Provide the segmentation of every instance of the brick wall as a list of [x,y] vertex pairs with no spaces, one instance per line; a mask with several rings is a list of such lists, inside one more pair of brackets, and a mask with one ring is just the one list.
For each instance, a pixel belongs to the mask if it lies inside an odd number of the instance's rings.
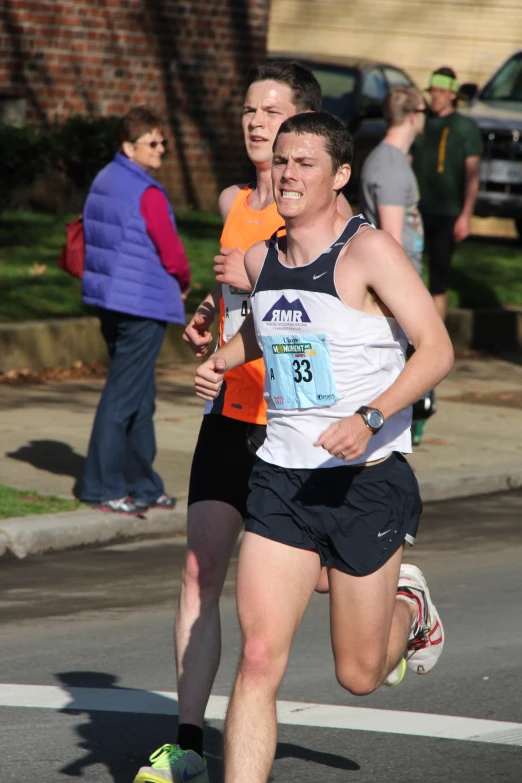
[[250,65],[265,58],[269,0],[3,0],[0,11],[0,95],[25,98],[26,119],[35,123],[78,113],[89,115],[124,114],[132,105],[150,103],[168,119],[173,150],[162,169],[162,179],[168,188],[174,203],[213,209],[220,189],[245,176],[247,170],[240,128],[240,109],[243,96],[243,76]]

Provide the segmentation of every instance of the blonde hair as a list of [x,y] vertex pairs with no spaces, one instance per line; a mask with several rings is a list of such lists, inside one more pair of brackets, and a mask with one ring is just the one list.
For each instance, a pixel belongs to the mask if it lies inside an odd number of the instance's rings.
[[409,113],[416,110],[422,102],[424,105],[424,100],[422,94],[419,89],[413,86],[395,86],[387,94],[383,103],[383,115],[389,128],[390,127],[401,126]]

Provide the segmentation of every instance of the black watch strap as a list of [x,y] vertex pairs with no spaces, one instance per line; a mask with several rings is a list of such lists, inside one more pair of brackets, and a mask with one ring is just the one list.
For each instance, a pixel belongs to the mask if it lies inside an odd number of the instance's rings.
[[[368,406],[360,406],[356,411],[356,413],[360,414],[364,422],[374,435],[381,429],[384,419],[382,412],[376,408]],[[372,411],[374,411],[380,416],[381,422],[377,427],[371,425],[369,420],[369,416]]]

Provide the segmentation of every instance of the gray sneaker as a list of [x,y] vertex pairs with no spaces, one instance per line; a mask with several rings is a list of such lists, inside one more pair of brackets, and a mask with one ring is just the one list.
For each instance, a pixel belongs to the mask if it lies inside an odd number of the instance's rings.
[[123,498],[108,500],[93,504],[94,508],[103,512],[120,514],[132,516],[141,516],[143,513],[143,508],[141,508],[129,497],[123,497]]
[[133,783],[187,783],[191,780],[195,783],[209,783],[206,761],[192,750],[183,750],[177,745],[166,744],[150,755],[151,766],[141,767]]
[[135,502],[136,506],[141,509],[143,513],[150,509],[154,509],[173,510],[176,506],[177,501],[175,497],[162,493],[153,503],[144,503],[139,500]]

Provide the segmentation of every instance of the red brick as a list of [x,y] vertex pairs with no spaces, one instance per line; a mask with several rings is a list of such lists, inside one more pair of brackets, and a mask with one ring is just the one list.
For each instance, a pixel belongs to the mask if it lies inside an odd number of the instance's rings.
[[[141,0],[3,0],[13,24],[8,36],[0,21],[0,79],[5,90],[27,90],[28,118],[33,121],[38,119],[31,91],[38,93],[38,100],[50,119],[64,117],[75,112],[87,112],[90,103],[106,114],[123,113],[134,103],[152,103],[166,116],[175,109],[179,126],[179,150],[171,133],[173,151],[164,167],[163,180],[177,203],[183,203],[187,196],[179,163],[183,156],[201,207],[212,208],[220,188],[243,176],[241,148],[240,113],[243,73],[238,71],[237,56],[248,66],[255,56],[264,57],[269,0],[247,0],[243,3],[226,3],[222,0],[166,0],[162,4]],[[237,21],[241,14],[248,14],[245,22],[252,38],[248,42],[239,38],[232,21]],[[213,147],[205,136],[204,128],[210,114],[216,141]],[[167,84],[164,76],[171,61],[177,65],[170,71]],[[167,105],[173,98],[176,107]]]

